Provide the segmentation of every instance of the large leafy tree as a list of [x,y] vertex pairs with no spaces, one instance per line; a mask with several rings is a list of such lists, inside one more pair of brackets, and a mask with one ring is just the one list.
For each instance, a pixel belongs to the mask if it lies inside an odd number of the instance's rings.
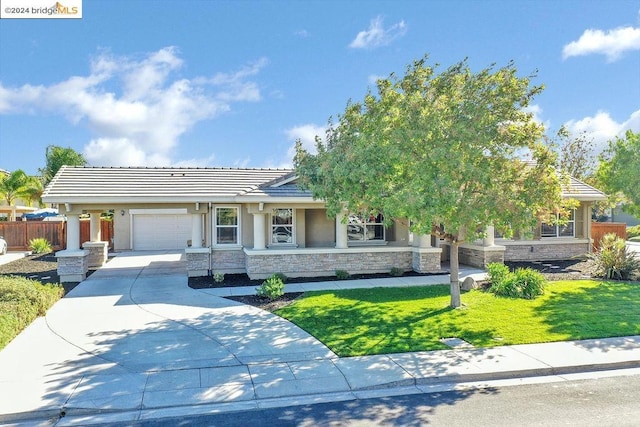
[[46,166],[39,170],[42,177],[43,184],[46,185],[50,182],[62,166],[85,166],[87,162],[83,155],[68,147],[62,147],[54,145],[49,145],[46,149]]
[[603,153],[601,157],[597,173],[597,178],[607,193],[611,194],[614,198],[621,199],[624,201],[623,209],[628,212],[635,215],[640,215],[640,132],[635,133],[629,129],[623,138],[617,137],[615,140],[609,141],[609,146]]
[[[499,69],[492,67],[473,73],[466,60],[437,73],[438,66],[429,66],[426,57],[409,66],[401,79],[394,75],[378,81],[376,94],[368,93],[363,102],[349,103],[335,125],[330,121],[325,141],[317,140],[317,155],[306,151],[298,142],[294,161],[302,184],[311,190],[316,198],[325,199],[329,216],[334,216],[344,210],[363,213],[383,213],[385,219],[406,218],[410,220],[412,231],[422,234],[435,234],[448,241],[451,248],[451,305],[456,308],[460,303],[458,248],[461,243],[480,237],[488,225],[494,225],[500,229],[524,230],[534,225],[537,219],[550,220],[551,214],[561,203],[560,179],[554,166],[557,157],[542,141],[543,128],[524,109],[542,88],[530,85],[530,77],[519,77],[513,63]],[[529,161],[520,160],[527,155]]]
[[571,133],[565,126],[562,126],[551,140],[552,145],[556,148],[559,154],[558,162],[560,169],[566,172],[571,176],[582,181],[590,184],[594,184],[594,177],[597,165],[597,157],[594,153],[594,144],[593,139],[586,132],[582,132],[576,136]]

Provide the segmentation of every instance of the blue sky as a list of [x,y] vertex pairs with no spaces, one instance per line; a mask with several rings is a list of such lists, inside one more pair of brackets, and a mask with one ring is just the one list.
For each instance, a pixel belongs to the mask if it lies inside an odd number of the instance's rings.
[[553,133],[564,123],[575,135],[585,130],[599,146],[628,129],[640,132],[640,3],[636,1],[510,1],[221,1],[83,0],[83,19],[0,20],[0,168],[36,174],[45,162],[45,146],[52,144],[75,148],[95,166],[172,166],[291,167],[293,143],[300,137],[310,148],[315,134],[323,135],[329,117],[340,115],[349,99],[361,100],[376,78],[402,72],[409,63],[429,53],[430,61],[445,68],[467,57],[476,71],[495,63],[500,67],[512,60],[522,76],[538,71],[533,84],[545,84],[546,90],[533,101],[532,112]]

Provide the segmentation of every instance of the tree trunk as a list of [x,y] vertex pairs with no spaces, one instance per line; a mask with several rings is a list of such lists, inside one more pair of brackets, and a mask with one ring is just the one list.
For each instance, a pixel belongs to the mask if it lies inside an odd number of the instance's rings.
[[450,283],[451,307],[455,308],[461,306],[461,301],[459,281],[459,262],[458,257],[459,247],[459,243],[455,242],[451,242],[450,249]]

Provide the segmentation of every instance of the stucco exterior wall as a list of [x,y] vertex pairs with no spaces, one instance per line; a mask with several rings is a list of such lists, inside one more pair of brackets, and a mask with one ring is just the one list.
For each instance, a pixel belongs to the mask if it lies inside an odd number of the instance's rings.
[[305,236],[306,234],[306,247],[310,248],[315,247],[335,247],[335,236],[336,230],[335,223],[335,219],[327,218],[326,209],[305,209],[306,225]]

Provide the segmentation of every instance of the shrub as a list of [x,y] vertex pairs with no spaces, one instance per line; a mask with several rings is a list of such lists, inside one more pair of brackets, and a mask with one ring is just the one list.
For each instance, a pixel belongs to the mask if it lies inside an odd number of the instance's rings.
[[50,243],[44,238],[34,238],[29,241],[29,249],[35,254],[42,254],[52,252],[52,247]]
[[284,273],[278,272],[279,273],[275,273],[272,275],[282,280],[282,282],[286,282],[288,279],[288,278]]
[[546,281],[541,273],[531,268],[517,268],[514,272],[510,272],[506,265],[498,263],[492,263],[487,266],[489,278],[491,282],[491,286],[489,290],[496,295],[513,298],[519,298],[532,299],[544,293],[544,285]]
[[396,267],[392,267],[390,271],[390,275],[395,277],[399,277],[404,275],[404,271],[400,268]]
[[279,299],[284,293],[284,282],[278,275],[274,274],[265,280],[260,287],[256,288],[256,292],[258,296],[265,297],[271,300]]
[[635,225],[637,226],[628,227],[626,231],[627,233],[627,238],[630,239],[636,237],[640,237],[640,225]]
[[515,272],[515,281],[520,292],[522,298],[528,299],[532,299],[544,293],[544,286],[545,280],[543,275],[539,272],[530,268],[517,268]]
[[521,294],[517,284],[515,276],[513,273],[509,272],[510,273],[501,280],[497,282],[493,282],[489,290],[496,295],[506,297],[515,298],[519,298]]
[[336,277],[340,280],[345,280],[349,278],[350,276],[350,274],[345,270],[336,270],[335,273]]
[[214,282],[219,283],[225,282],[224,281],[224,273],[219,272],[215,272],[213,275],[213,278]]
[[37,281],[13,276],[0,276],[0,350],[16,336],[38,316],[43,316],[50,307],[63,296],[64,290],[60,285],[44,285]]
[[589,255],[589,259],[594,263],[595,271],[595,276],[607,279],[626,280],[630,278],[636,271],[640,270],[640,261],[627,251],[626,242],[611,232],[604,235],[600,243],[600,251]]
[[499,284],[510,274],[510,270],[505,264],[501,263],[491,263],[487,265],[488,277],[489,281],[493,284]]

